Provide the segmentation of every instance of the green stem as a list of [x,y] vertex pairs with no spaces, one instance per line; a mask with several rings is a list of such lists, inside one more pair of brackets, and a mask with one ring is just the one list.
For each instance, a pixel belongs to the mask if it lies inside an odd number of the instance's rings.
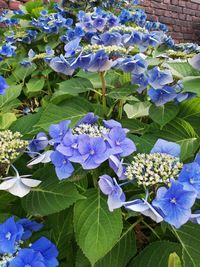
[[103,112],[105,116],[107,108],[106,99],[106,83],[105,76],[105,72],[101,72],[99,73],[100,77],[102,86],[102,98]]
[[153,228],[149,225],[143,220],[142,222],[146,227],[150,229],[155,236],[160,240],[161,238],[160,237]]
[[119,100],[118,114],[118,117],[120,121],[122,119],[123,111],[123,104],[124,104],[123,100]]

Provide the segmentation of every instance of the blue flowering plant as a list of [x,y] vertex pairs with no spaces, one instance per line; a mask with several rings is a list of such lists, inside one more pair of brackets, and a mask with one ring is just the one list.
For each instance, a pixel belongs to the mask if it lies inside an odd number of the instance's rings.
[[14,217],[10,217],[1,224],[0,229],[0,265],[3,267],[12,267],[33,266],[37,266],[46,267],[44,266],[54,267],[58,266],[57,255],[58,257],[58,251],[55,245],[46,237],[42,237],[32,243],[29,240],[33,233],[38,231],[44,226],[40,223],[35,222],[28,219],[22,219],[15,221]]
[[200,77],[200,48],[198,44],[188,43],[177,43],[169,36],[167,25],[153,21],[148,21],[142,1],[127,1],[75,0],[55,2],[38,0],[28,2],[16,11],[3,11],[0,16],[0,100],[0,267],[75,267],[114,267],[155,267],[160,266],[173,267],[198,267],[200,259],[198,248],[200,244],[200,210],[199,206],[200,192],[200,93],[199,89]]

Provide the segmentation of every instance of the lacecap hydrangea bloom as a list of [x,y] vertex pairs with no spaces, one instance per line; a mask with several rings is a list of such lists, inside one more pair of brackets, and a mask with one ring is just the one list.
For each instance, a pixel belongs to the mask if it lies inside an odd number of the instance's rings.
[[[118,157],[114,156],[110,157],[110,165],[117,175],[120,181],[127,180],[119,185],[116,179],[106,175],[101,176],[99,182],[99,186],[102,192],[108,196],[108,206],[110,211],[122,207],[142,214],[149,217],[158,223],[164,220],[177,228],[179,228],[188,221],[190,220],[197,223],[199,222],[200,215],[199,211],[192,213],[192,208],[197,198],[200,198],[200,158],[198,155],[193,163],[186,164],[180,163],[180,145],[175,143],[166,141],[159,138],[149,154],[141,153],[133,156],[131,163],[127,164],[122,162]],[[141,198],[131,200],[127,200],[122,188],[125,185],[129,186],[134,186],[142,189]]]
[[0,225],[0,267],[22,267],[26,266],[39,267],[54,267],[58,266],[57,255],[58,257],[58,251],[56,247],[50,240],[45,237],[42,237],[33,243],[28,242],[30,237],[31,237],[33,232],[38,232],[43,226],[42,224],[26,219],[21,219],[17,221],[14,220],[14,217],[11,217],[4,222],[4,223]]
[[70,177],[73,173],[74,170],[73,163],[79,163],[83,169],[88,170],[96,169],[98,167],[104,162],[109,159],[111,155],[115,155],[119,157],[124,157],[129,155],[137,149],[134,144],[126,135],[129,130],[122,128],[121,124],[113,120],[103,121],[103,126],[99,125],[97,121],[99,118],[92,113],[88,113],[85,117],[80,120],[73,128],[70,128],[70,121],[62,121],[58,124],[51,125],[49,129],[49,134],[51,138],[48,143],[52,146],[51,150],[47,150],[38,156],[38,151],[44,149],[43,145],[47,146],[46,142],[47,142],[45,135],[40,133],[41,138],[37,136],[35,140],[32,140],[29,146],[30,153],[34,155],[34,152],[37,152],[36,155],[29,164],[29,166],[40,163],[46,163],[51,161],[55,167],[56,173],[59,179],[64,179]]

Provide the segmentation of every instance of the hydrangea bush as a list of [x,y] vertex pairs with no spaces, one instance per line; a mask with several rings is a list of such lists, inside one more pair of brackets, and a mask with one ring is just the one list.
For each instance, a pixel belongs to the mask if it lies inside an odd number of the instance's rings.
[[46,5],[39,1],[29,1],[17,11],[4,11],[0,17],[1,28],[0,47],[0,183],[1,214],[0,221],[0,267],[28,267],[32,266],[49,267],[63,266],[72,267],[114,267],[155,267],[159,266],[174,267],[198,267],[200,259],[198,248],[200,244],[200,124],[200,93],[199,89],[200,75],[200,48],[197,44],[189,43],[177,44],[168,34],[167,26],[161,23],[148,21],[144,10],[138,1],[71,1],[58,4],[50,3]]

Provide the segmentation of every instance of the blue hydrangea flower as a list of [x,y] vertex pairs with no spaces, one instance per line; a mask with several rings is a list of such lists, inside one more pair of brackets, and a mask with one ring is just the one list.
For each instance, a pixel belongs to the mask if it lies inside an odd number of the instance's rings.
[[61,143],[56,148],[56,150],[65,156],[72,162],[81,163],[82,161],[82,157],[78,149],[79,141],[79,137],[75,135],[72,134],[70,130],[64,137]]
[[173,78],[171,72],[168,70],[161,71],[159,68],[160,67],[156,67],[154,68],[148,72],[148,77],[149,77],[148,81],[150,86],[151,86],[155,89],[159,89],[166,85],[171,83],[173,82]]
[[147,62],[139,55],[134,56],[123,60],[119,63],[119,69],[123,70],[125,72],[130,72],[137,75],[141,74],[145,72],[147,68]]
[[119,46],[121,44],[122,38],[121,34],[117,32],[107,32],[103,33],[101,36],[100,34],[100,38],[102,42],[105,46],[110,46],[115,45]]
[[51,241],[44,237],[41,237],[41,238],[32,244],[31,249],[39,253],[43,256],[44,266],[47,267],[55,267],[59,265],[58,260],[57,262],[58,251],[56,247]]
[[107,175],[102,175],[104,176],[101,176],[99,181],[98,183],[101,190],[104,194],[108,196],[108,202],[107,200],[108,206],[110,211],[113,211],[115,209],[122,207],[122,206],[125,201],[125,195],[122,190],[120,186],[117,184],[116,180]]
[[50,65],[51,68],[55,71],[59,73],[60,73],[71,76],[74,72],[74,70],[71,65],[72,62],[68,61],[67,60],[63,55],[58,56],[60,57],[56,57],[51,60],[49,65]]
[[200,224],[200,210],[195,211],[193,214],[191,214],[190,220],[191,222],[196,224]]
[[148,94],[152,102],[157,106],[161,106],[175,99],[177,95],[175,90],[172,87],[168,86],[164,86],[163,88],[157,89],[151,88],[148,90]]
[[24,240],[29,239],[31,237],[32,233],[32,232],[36,232],[40,230],[43,226],[44,225],[36,222],[37,221],[32,221],[28,219],[21,219],[16,222],[17,225],[21,225],[23,228],[23,234],[21,239]]
[[113,170],[116,174],[118,176],[119,180],[124,180],[128,178],[125,175],[126,168],[127,167],[123,166],[123,160],[118,160],[120,159],[116,156],[112,155],[109,158],[109,165]]
[[37,252],[32,249],[21,249],[15,258],[10,262],[9,267],[22,267],[26,266],[37,267],[46,267],[45,263],[43,260],[43,255],[42,257],[41,253]]
[[182,169],[178,180],[184,185],[184,189],[192,191],[195,191],[197,194],[197,198],[200,198],[200,165],[196,162],[192,162],[194,163],[185,164]]
[[191,208],[193,205],[195,201],[196,197],[196,193],[193,191],[189,191],[185,190],[183,184],[177,181],[173,180],[172,179],[170,188],[168,189],[164,187],[159,188],[157,192],[156,198],[152,201],[153,206],[160,210],[163,214],[164,220],[177,228],[179,228],[189,220],[191,216]]
[[52,124],[49,128],[49,133],[52,138],[52,142],[53,144],[58,143],[60,143],[65,135],[68,132],[69,128],[69,124],[72,122],[68,120],[64,121],[62,121],[58,124]]
[[79,119],[78,123],[75,125],[78,126],[81,124],[91,124],[91,125],[95,123],[100,118],[97,116],[93,114],[95,113],[90,112],[88,113],[80,120]]
[[51,155],[51,160],[55,167],[55,170],[58,178],[61,180],[68,178],[71,176],[74,170],[73,166],[66,156],[65,156],[59,152],[58,151],[54,151]]
[[145,74],[144,73],[137,75],[138,74],[134,74],[132,75],[132,79],[131,83],[134,84],[139,85],[138,90],[137,88],[138,93],[142,93],[147,87],[149,83],[148,82],[148,76]]
[[15,54],[16,46],[15,46],[11,43],[6,43],[5,45],[4,43],[0,49],[0,55],[7,57],[11,57],[16,55]]
[[79,47],[80,42],[80,38],[77,38],[67,43],[64,47],[65,52],[65,56],[66,58],[74,56],[77,51]]
[[4,223],[0,225],[0,253],[13,253],[16,251],[15,244],[16,246],[16,242],[18,242],[21,240],[24,230],[23,232],[23,228],[21,224],[16,224],[14,220],[14,217],[10,217],[12,218],[7,219]]
[[8,87],[8,86],[5,79],[1,76],[0,77],[0,94],[3,95],[5,94]]
[[36,138],[30,141],[29,146],[29,151],[32,152],[38,152],[45,149],[48,145],[48,138],[46,134],[43,132],[41,132],[37,134]]
[[175,157],[180,157],[181,148],[180,145],[173,142],[170,142],[162,139],[158,139],[151,151],[150,153],[162,153],[171,155]]
[[96,168],[102,163],[108,159],[110,155],[110,151],[109,150],[106,146],[105,142],[104,142],[103,138],[99,137],[90,137],[87,135],[82,135],[80,136],[79,137],[78,150],[81,155],[83,160],[81,162],[83,169],[94,169]]
[[108,70],[112,67],[113,63],[113,62],[110,58],[109,60],[109,55],[103,50],[99,50],[99,51],[92,55],[89,66],[87,68],[88,71],[93,72],[103,72]]
[[133,153],[136,149],[135,144],[130,139],[126,137],[126,133],[123,128],[119,127],[115,127],[110,130],[110,132],[106,135],[106,139],[111,148],[112,154],[115,155],[119,155],[120,157],[124,157],[129,155]]

